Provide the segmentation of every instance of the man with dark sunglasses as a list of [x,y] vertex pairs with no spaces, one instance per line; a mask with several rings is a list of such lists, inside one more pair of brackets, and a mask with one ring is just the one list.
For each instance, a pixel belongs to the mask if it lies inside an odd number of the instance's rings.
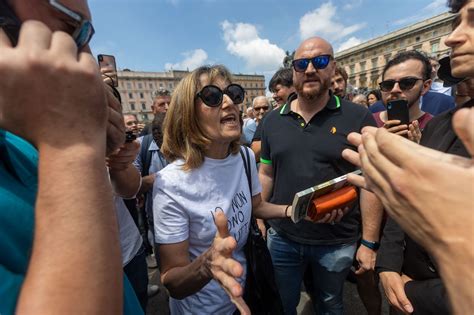
[[428,92],[431,84],[431,65],[428,58],[424,54],[414,50],[399,53],[385,65],[382,74],[382,80],[379,84],[384,105],[387,106],[389,102],[402,99],[408,102],[410,125],[400,125],[400,121],[392,121],[388,119],[387,111],[375,113],[374,116],[378,126],[387,128],[391,132],[405,136],[418,143],[421,137],[421,131],[429,120],[433,117],[431,114],[423,112],[420,107],[420,98]]
[[[94,33],[86,1],[69,0],[55,1],[0,0],[0,74],[9,80],[0,85],[0,197],[0,246],[2,253],[0,260],[0,314],[21,313],[114,313],[140,314],[141,310],[132,288],[123,276],[117,219],[114,209],[110,179],[117,183],[118,177],[127,178],[135,187],[137,177],[115,168],[122,163],[124,149],[113,155],[124,142],[124,126],[119,103],[103,83],[95,61],[87,44]],[[116,186],[116,193],[126,195],[130,187]],[[104,156],[110,156],[110,174],[106,172]]]
[[[291,204],[296,193],[320,183],[342,175],[356,169],[341,158],[341,151],[349,146],[345,137],[352,131],[356,131],[367,125],[375,125],[373,118],[367,109],[337,97],[330,90],[336,64],[334,59],[332,46],[322,38],[314,37],[304,41],[296,51],[293,63],[293,85],[296,91],[280,109],[269,113],[263,123],[261,161],[259,176],[263,188],[262,195],[264,199],[276,204]],[[300,288],[305,268],[310,266],[313,272],[314,292],[314,304],[321,314],[343,314],[342,290],[344,282],[352,263],[359,237],[362,211],[363,233],[364,245],[358,248],[357,257],[361,267],[360,272],[372,269],[375,259],[375,253],[378,243],[381,208],[373,194],[361,189],[360,199],[348,208],[335,210],[317,222],[301,221],[297,224],[287,219],[269,220],[270,228],[267,233],[268,243],[275,269],[275,276],[286,314],[295,314],[300,296]]]

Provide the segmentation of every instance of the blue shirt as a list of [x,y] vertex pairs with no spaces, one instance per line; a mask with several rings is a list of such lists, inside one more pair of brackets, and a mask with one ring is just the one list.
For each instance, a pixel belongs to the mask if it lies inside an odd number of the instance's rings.
[[[146,160],[146,157],[141,154],[148,151],[151,152],[151,158],[150,165],[148,170],[148,174],[155,174],[169,164],[161,152],[159,146],[152,140],[147,150],[147,151],[140,150],[134,162],[135,165],[141,174],[144,166],[142,162]],[[147,213],[152,213],[153,211],[152,202],[153,204],[153,189],[151,189],[146,193],[145,208]],[[143,138],[145,137],[140,137],[137,139],[139,142],[142,146]]]
[[[33,242],[34,220],[34,208],[36,199],[38,180],[37,172],[38,160],[38,152],[33,146],[24,140],[4,130],[0,130],[0,243],[0,314],[14,314],[19,293],[27,271]],[[144,314],[128,280],[124,274],[124,314]]]

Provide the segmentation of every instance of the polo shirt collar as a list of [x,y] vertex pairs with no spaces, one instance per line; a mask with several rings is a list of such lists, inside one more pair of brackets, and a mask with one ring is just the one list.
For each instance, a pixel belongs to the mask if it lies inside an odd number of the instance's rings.
[[[329,90],[330,99],[329,100],[325,107],[326,108],[330,110],[339,110],[341,106],[341,102],[339,97],[333,94],[331,90]],[[291,111],[291,102],[294,100],[298,97],[296,93],[291,93],[287,101],[280,110],[280,115],[288,115]]]

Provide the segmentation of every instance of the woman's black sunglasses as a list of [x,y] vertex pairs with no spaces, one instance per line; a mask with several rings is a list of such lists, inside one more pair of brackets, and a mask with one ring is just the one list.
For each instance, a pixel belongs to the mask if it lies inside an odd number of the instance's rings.
[[398,83],[400,88],[400,90],[404,91],[412,89],[418,80],[422,80],[424,79],[413,77],[406,77],[399,80],[400,81],[394,80],[385,80],[379,83],[380,89],[381,91],[386,92],[391,92],[394,87],[396,83]]
[[217,107],[221,105],[223,98],[224,94],[228,95],[235,105],[242,103],[244,100],[245,95],[245,91],[243,87],[237,84],[229,84],[223,91],[218,87],[214,85],[208,85],[202,88],[202,90],[195,96],[200,98],[207,106],[213,107]]

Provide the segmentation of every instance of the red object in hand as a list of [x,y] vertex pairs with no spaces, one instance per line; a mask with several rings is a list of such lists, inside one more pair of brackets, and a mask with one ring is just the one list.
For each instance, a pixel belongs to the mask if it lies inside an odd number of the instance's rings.
[[328,213],[336,209],[342,209],[350,204],[356,200],[358,196],[356,188],[353,186],[346,186],[332,192],[316,198],[312,200],[308,211],[308,215],[312,221],[316,221],[321,219]]

